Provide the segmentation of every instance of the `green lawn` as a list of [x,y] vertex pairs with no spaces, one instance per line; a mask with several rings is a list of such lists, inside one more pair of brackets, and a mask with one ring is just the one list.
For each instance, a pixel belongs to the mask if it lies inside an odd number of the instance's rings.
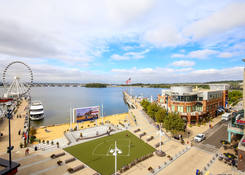
[[115,162],[114,156],[110,153],[110,149],[114,149],[115,141],[117,142],[117,146],[122,152],[118,157],[118,161],[117,168],[119,169],[125,165],[132,162],[132,161],[145,155],[154,152],[155,150],[154,148],[144,142],[128,131],[124,131],[119,133],[94,140],[63,149],[68,152],[78,159],[80,160],[95,170],[103,175],[110,175],[114,173],[114,160]]

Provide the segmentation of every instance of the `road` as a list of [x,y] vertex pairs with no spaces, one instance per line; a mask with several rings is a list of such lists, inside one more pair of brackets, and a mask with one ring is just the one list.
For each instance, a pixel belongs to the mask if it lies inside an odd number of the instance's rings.
[[201,143],[197,143],[193,141],[193,145],[197,147],[207,151],[210,152],[215,152],[223,145],[219,142],[222,140],[227,140],[228,136],[227,130],[228,122],[220,121],[220,122],[211,129],[210,129],[204,133],[206,136],[206,140],[202,141]]

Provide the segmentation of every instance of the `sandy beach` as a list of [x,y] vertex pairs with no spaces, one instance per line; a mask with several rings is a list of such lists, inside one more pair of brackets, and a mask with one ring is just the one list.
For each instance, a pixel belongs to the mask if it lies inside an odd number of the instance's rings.
[[[26,114],[25,108],[28,104],[28,102],[24,100],[23,100],[18,109],[16,114],[13,114],[13,119],[11,119],[11,143],[14,147],[14,150],[16,150],[20,148],[19,146],[22,141],[23,143],[22,135],[18,135],[19,130],[23,131],[24,125],[24,118]],[[9,137],[8,119],[6,118],[2,119],[4,120],[0,120],[0,124],[1,132],[3,133],[3,137],[0,137],[0,152],[6,152],[9,142],[8,136]],[[22,116],[21,118],[17,118],[17,115],[21,115]]]
[[[36,129],[36,133],[35,135],[37,139],[44,140],[52,140],[64,137],[64,131],[66,131],[70,129],[70,123],[65,123],[63,124],[56,125],[50,126],[43,126]],[[123,114],[118,114],[102,117],[104,118],[100,118],[96,121],[84,121],[86,122],[75,124],[77,123],[73,123],[72,126],[73,130],[78,124],[78,128],[81,129],[83,129],[93,127],[97,125],[101,125],[102,119],[104,123],[109,123],[109,122],[115,125],[119,125],[119,122],[124,123],[124,122],[129,120],[131,126],[134,125],[133,120],[129,117],[128,113],[121,113]]]

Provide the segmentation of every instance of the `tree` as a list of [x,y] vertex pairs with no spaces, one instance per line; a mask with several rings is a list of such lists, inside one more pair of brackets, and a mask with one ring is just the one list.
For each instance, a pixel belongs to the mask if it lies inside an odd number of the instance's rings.
[[232,90],[234,91],[229,91],[228,93],[228,97],[229,101],[228,99],[229,104],[233,104],[234,105],[238,103],[239,101],[243,96],[242,92],[237,90]]
[[163,123],[163,127],[168,131],[172,132],[174,134],[180,131],[184,131],[185,124],[184,120],[180,117],[178,113],[170,113],[164,117]]
[[158,123],[162,123],[167,114],[166,110],[160,107],[159,106],[159,110],[155,113],[155,118]]
[[147,113],[154,121],[155,119],[155,115],[158,110],[159,110],[159,106],[155,103],[153,103],[147,106]]
[[144,98],[141,102],[141,106],[143,107],[144,111],[147,111],[147,108],[150,104],[150,102],[145,99]]

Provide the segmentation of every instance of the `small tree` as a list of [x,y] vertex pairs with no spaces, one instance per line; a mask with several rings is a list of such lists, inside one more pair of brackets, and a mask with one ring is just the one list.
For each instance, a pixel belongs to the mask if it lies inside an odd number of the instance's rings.
[[141,102],[141,106],[143,107],[144,111],[147,111],[147,108],[150,104],[150,102],[145,99],[144,98]]
[[158,123],[162,123],[164,119],[167,114],[166,110],[162,108],[158,108],[160,109],[155,113],[155,118]]
[[184,120],[180,117],[178,113],[168,113],[170,114],[166,115],[163,121],[163,125],[166,130],[169,131],[174,134],[181,131],[184,131],[185,125],[185,124]]
[[147,113],[151,118],[155,120],[155,113],[159,110],[159,106],[155,103],[153,103],[147,106]]
[[31,126],[29,133],[32,137],[33,136],[37,133],[36,128],[32,127]]

